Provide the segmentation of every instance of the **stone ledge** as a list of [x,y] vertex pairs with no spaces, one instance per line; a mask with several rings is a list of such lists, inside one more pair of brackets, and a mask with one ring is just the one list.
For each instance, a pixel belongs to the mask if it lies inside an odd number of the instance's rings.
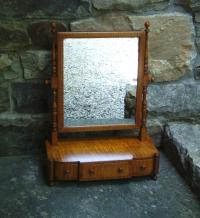
[[199,187],[200,181],[200,124],[178,123],[168,123],[165,129],[163,140],[163,147],[165,152],[169,158],[174,164],[178,170],[183,176],[187,182],[198,195],[200,195],[200,185]]
[[195,117],[199,115],[200,113],[200,95],[198,94],[200,91],[200,83],[197,81],[192,80],[194,79],[188,79],[178,83],[174,83],[158,84],[160,83],[150,85],[148,89],[148,109],[150,114],[155,116],[160,115],[164,116],[167,118],[171,119],[184,118],[188,116]]
[[[189,119],[192,123],[195,119],[199,120],[200,112],[200,95],[198,94],[200,91],[200,82],[192,79],[186,79],[178,82],[168,83],[152,83],[148,88],[148,93],[147,97],[148,109],[149,115],[153,117],[162,117],[168,121],[180,120],[181,119],[185,121]],[[127,98],[125,103],[128,104],[131,98]],[[134,110],[134,108],[129,108],[130,111]],[[132,113],[131,115],[130,117],[132,117]]]

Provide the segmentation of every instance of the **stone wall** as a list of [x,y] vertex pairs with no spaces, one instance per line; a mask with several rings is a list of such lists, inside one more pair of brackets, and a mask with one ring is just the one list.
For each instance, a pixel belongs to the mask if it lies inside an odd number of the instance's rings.
[[15,0],[1,1],[0,22],[0,139],[0,155],[10,155],[31,153],[35,151],[42,145],[44,138],[48,136],[49,124],[49,90],[42,82],[49,77],[51,72],[50,55],[51,42],[50,23],[54,18],[58,23],[58,29],[64,31],[96,31],[100,30],[107,31],[129,30],[142,28],[145,20],[149,20],[151,24],[150,43],[150,63],[151,71],[156,80],[149,88],[149,125],[151,134],[159,135],[164,123],[170,120],[198,120],[200,113],[199,101],[200,57],[200,5],[199,0],[118,0],[48,0],[33,1]]

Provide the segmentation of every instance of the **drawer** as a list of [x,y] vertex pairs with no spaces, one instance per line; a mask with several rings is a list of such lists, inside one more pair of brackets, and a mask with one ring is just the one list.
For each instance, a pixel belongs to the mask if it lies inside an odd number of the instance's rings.
[[153,171],[154,161],[153,157],[152,159],[137,160],[133,160],[132,163],[132,170],[133,176],[144,176],[151,175]]
[[131,161],[115,161],[111,162],[104,162],[86,163],[82,163],[80,164],[79,173],[79,180],[85,181],[90,180],[104,180],[111,179],[130,178],[131,176]]
[[54,169],[55,176],[55,180],[77,180],[78,178],[78,163],[67,163],[55,162]]

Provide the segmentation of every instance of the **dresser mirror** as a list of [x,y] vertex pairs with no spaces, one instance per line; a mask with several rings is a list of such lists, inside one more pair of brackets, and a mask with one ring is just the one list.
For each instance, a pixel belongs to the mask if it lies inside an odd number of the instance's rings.
[[144,69],[144,35],[142,32],[121,32],[85,33],[72,32],[68,33],[57,33],[57,66],[59,74],[58,77],[59,82],[58,93],[58,107],[59,111],[58,122],[58,126],[61,132],[74,132],[87,131],[110,130],[128,129],[140,126],[141,115],[142,81]]
[[[140,176],[150,176],[156,180],[159,166],[159,153],[148,134],[146,126],[147,110],[147,104],[146,97],[148,84],[150,79],[148,67],[148,41],[149,23],[145,22],[145,30],[128,32],[57,32],[56,23],[52,23],[52,32],[54,37],[52,49],[52,62],[53,68],[51,80],[45,83],[51,84],[52,94],[52,121],[51,138],[46,140],[45,143],[48,165],[48,179],[49,185],[53,185],[55,181],[70,181],[74,180],[83,181],[122,179],[129,179]],[[111,134],[108,136],[103,135],[92,137],[84,133],[89,132],[115,130],[135,130],[139,130],[138,136],[128,135]],[[71,135],[82,135],[82,137],[74,137]]]

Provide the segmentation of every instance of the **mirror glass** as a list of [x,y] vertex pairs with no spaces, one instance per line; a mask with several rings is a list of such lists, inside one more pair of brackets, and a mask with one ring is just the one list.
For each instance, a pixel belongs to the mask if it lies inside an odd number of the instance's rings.
[[122,37],[118,38],[68,38],[64,39],[63,46],[64,83],[64,126],[104,125],[111,124],[135,124],[134,114],[135,116],[136,94],[138,70],[138,45],[139,41],[137,37]]

